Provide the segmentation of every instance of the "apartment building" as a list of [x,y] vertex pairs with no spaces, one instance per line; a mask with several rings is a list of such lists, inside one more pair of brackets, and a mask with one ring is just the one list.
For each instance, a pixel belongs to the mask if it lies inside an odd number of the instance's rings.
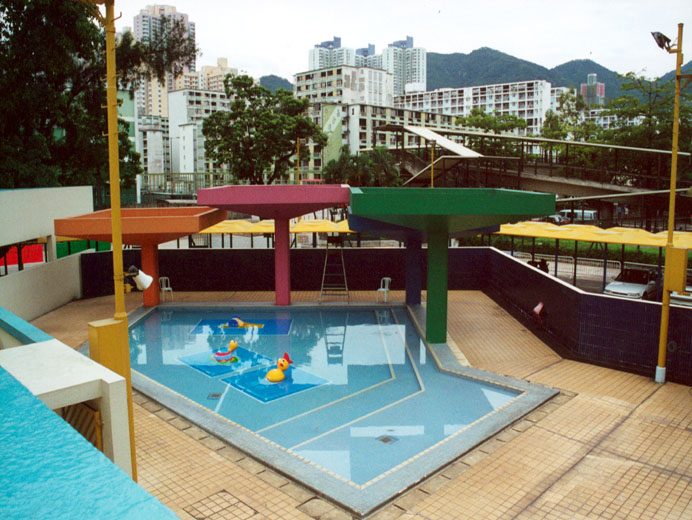
[[551,107],[551,84],[543,80],[528,81],[460,88],[446,88],[423,92],[416,92],[394,97],[394,107],[455,116],[467,116],[475,107],[490,113],[515,115],[527,121],[527,129],[516,130],[517,135],[539,135],[548,109]]
[[379,106],[391,106],[393,101],[392,90],[393,76],[382,70],[366,67],[355,67],[342,65],[294,74],[294,96],[300,99],[307,98],[312,103],[320,103],[369,104]]
[[140,153],[142,166],[145,173],[156,173],[171,172],[171,167],[170,145],[169,134],[169,121],[167,117],[151,115],[147,116],[146,115],[136,120],[136,150]]
[[206,159],[204,147],[204,137],[202,133],[203,120],[218,111],[229,111],[229,102],[224,92],[194,89],[184,89],[175,91],[169,93],[169,131],[171,163],[172,171],[189,173],[214,171],[215,165]]
[[229,67],[227,58],[217,58],[217,66],[202,66],[200,71],[196,72],[187,72],[175,79],[173,90],[183,90],[187,89],[217,91],[224,92],[224,80],[227,74],[238,75],[239,73],[238,69]]
[[597,73],[591,73],[587,75],[587,83],[580,84],[580,93],[584,100],[587,106],[597,105],[601,105],[605,103],[605,84],[597,81]]
[[335,37],[330,41],[322,42],[309,51],[308,72],[321,69],[340,66],[366,67],[384,70],[393,76],[393,95],[400,95],[407,91],[425,91],[426,87],[427,63],[427,54],[425,48],[417,48],[413,46],[413,38],[408,35],[405,40],[396,41],[392,43],[380,54],[375,54],[375,47],[372,43],[363,48],[354,49],[341,46],[341,38]]
[[[397,132],[378,130],[376,128],[391,124],[400,125],[426,126],[432,129],[448,130],[460,128],[455,123],[456,116],[414,110],[364,104],[315,103],[310,106],[309,114],[327,136],[327,144],[321,151],[317,151],[310,145],[309,153],[301,154],[301,168],[312,169],[320,169],[330,161],[339,157],[343,146],[347,145],[352,154],[375,147],[386,147],[393,148],[403,144],[397,141]],[[411,134],[407,134],[403,146],[411,147],[424,146],[420,138]]]

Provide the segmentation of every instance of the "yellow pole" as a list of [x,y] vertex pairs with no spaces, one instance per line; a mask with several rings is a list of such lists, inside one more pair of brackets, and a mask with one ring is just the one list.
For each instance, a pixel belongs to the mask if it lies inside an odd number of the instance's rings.
[[107,109],[109,174],[111,201],[113,271],[115,296],[115,310],[114,319],[123,323],[116,330],[120,336],[117,342],[120,346],[121,359],[119,365],[124,372],[119,374],[126,379],[127,391],[129,426],[133,481],[137,481],[136,458],[129,353],[129,339],[124,294],[124,276],[122,252],[122,235],[119,167],[118,133],[117,110],[117,85],[115,51],[115,37],[114,0],[104,0],[106,13],[105,22],[106,47],[107,91]]
[[434,188],[434,158],[435,140],[431,141],[431,188]]
[[676,71],[674,105],[671,165],[671,172],[669,202],[668,226],[664,272],[664,288],[663,292],[659,340],[658,361],[655,374],[655,382],[660,383],[665,383],[666,361],[670,304],[669,276],[671,272],[670,267],[670,250],[673,246],[673,237],[675,218],[675,197],[677,170],[677,160],[679,125],[679,110],[680,90],[681,68],[683,60],[682,46],[683,36],[683,25],[681,22],[678,26],[678,37],[676,47],[667,51],[676,54]]
[[297,153],[296,172],[297,184],[300,185],[300,139],[298,138],[296,139]]

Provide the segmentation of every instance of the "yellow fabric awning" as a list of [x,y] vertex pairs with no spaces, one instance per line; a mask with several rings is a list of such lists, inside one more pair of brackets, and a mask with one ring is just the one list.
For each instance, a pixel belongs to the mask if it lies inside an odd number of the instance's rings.
[[[636,245],[655,247],[665,247],[667,239],[667,231],[654,234],[642,229],[617,227],[605,229],[590,225],[581,225],[573,224],[560,226],[546,222],[529,221],[512,224],[502,225],[500,231],[495,234],[566,240]],[[692,249],[692,232],[674,231],[674,246]]]
[[[274,233],[275,229],[273,220],[263,220],[255,223],[245,220],[226,220],[199,232],[206,234],[224,233],[225,234],[259,234]],[[354,233],[348,227],[348,221],[346,220],[337,223],[327,220],[303,220],[290,226],[290,233]]]

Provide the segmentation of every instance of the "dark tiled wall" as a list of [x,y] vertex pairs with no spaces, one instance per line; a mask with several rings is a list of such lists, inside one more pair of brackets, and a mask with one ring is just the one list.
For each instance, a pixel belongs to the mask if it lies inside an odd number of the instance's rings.
[[[581,292],[496,250],[487,248],[462,248],[449,250],[449,289],[483,290],[505,306],[563,356],[652,376],[657,360],[661,304],[625,300]],[[233,250],[207,250],[160,250],[160,276],[170,276],[174,290],[187,291],[274,290],[274,251],[269,249]],[[405,289],[405,251],[401,249],[344,249],[344,254],[349,290],[375,290],[382,276],[392,277],[392,289]],[[692,385],[692,309],[671,307],[667,367],[667,380]],[[297,249],[291,251],[292,290],[320,290],[325,250]],[[82,276],[85,298],[113,293],[111,253],[82,254]],[[124,250],[124,266],[140,265],[139,250]],[[543,302],[545,313],[540,322],[534,318],[531,311],[539,302]],[[424,249],[422,257],[423,288],[425,288],[426,256]]]

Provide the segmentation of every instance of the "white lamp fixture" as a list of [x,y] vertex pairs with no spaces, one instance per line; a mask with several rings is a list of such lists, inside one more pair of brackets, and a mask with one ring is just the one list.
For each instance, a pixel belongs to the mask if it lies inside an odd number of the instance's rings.
[[130,278],[134,281],[136,286],[138,290],[143,291],[147,289],[153,282],[153,278],[142,271],[135,266],[131,266],[126,274],[126,277]]

